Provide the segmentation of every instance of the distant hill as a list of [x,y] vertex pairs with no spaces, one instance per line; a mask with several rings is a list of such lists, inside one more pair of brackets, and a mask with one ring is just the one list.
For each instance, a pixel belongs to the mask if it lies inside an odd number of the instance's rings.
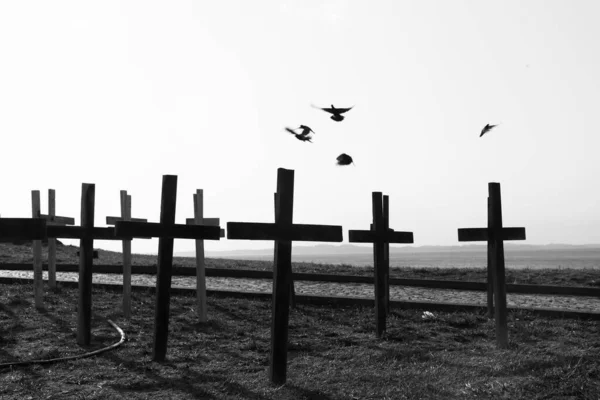
[[[293,247],[293,254],[298,255],[336,255],[369,254],[372,252],[372,247],[344,244],[339,246],[318,244],[313,246],[307,246],[297,245]],[[484,251],[486,244],[469,244],[458,246],[402,246],[404,247],[390,246],[390,254],[407,253],[425,253],[448,252],[479,252]],[[506,242],[505,249],[509,249],[529,251],[552,250],[600,249],[600,244],[570,245],[572,244],[551,244],[541,245],[519,244]],[[251,250],[213,251],[206,251],[205,256],[213,258],[227,258],[245,256],[260,256],[273,255],[273,247],[269,248]],[[195,257],[195,251],[187,251],[174,253],[175,256],[184,257]]]

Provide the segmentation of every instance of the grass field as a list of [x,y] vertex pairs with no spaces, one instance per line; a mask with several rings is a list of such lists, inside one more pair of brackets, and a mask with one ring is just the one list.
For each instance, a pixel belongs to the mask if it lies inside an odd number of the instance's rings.
[[[464,313],[434,313],[434,318],[424,319],[422,310],[392,310],[386,334],[380,339],[375,339],[373,310],[369,308],[300,305],[290,313],[288,382],[281,387],[270,385],[267,375],[270,340],[271,303],[263,300],[209,297],[209,322],[197,323],[193,296],[175,296],[171,298],[171,317],[167,362],[152,363],[154,296],[149,292],[133,292],[134,317],[127,322],[120,314],[121,297],[119,293],[94,289],[93,297],[92,345],[87,349],[76,345],[77,290],[63,288],[45,295],[46,310],[37,311],[33,304],[31,284],[1,284],[0,289],[0,363],[22,360],[54,358],[83,353],[118,341],[120,335],[105,321],[110,318],[125,330],[129,340],[119,348],[95,357],[46,365],[0,369],[0,399],[164,399],[450,399],[487,398],[525,399],[597,399],[600,392],[600,328],[597,322],[539,318],[523,312],[509,315],[509,349],[496,350],[493,323],[482,314]],[[593,285],[598,278],[591,270],[584,278],[566,269],[552,272],[556,276],[530,271],[515,272],[513,279],[539,283]],[[403,277],[484,280],[485,272],[463,272],[406,270],[393,272]],[[0,244],[0,262],[30,262],[30,247]],[[211,267],[270,269],[271,263],[207,260]],[[77,263],[74,246],[59,249],[59,263]],[[119,253],[100,252],[100,264],[120,263]],[[133,256],[136,264],[151,265],[157,257]],[[295,270],[321,270],[328,266],[294,265]],[[192,259],[182,259],[175,263],[194,265]],[[326,272],[347,273],[342,265],[339,270]],[[361,275],[369,271],[352,269]]]

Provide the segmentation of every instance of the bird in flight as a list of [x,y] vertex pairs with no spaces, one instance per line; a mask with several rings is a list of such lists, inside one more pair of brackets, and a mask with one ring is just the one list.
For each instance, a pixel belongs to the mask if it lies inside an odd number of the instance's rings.
[[486,125],[482,130],[480,136],[481,137],[486,133],[490,131],[492,129],[498,125],[494,125],[486,124]]
[[335,121],[339,122],[343,120],[344,120],[344,116],[342,114],[347,112],[353,108],[353,106],[349,108],[336,108],[332,105],[331,104],[331,108],[323,108],[312,105],[312,107],[320,109],[331,114],[332,114],[330,118]]
[[302,129],[302,131],[300,135],[305,136],[312,132],[314,134],[316,133],[309,127],[305,125],[300,125],[298,129]]
[[337,165],[343,166],[351,164],[354,164],[352,157],[344,153],[343,153],[337,157]]
[[293,129],[286,127],[285,130],[294,135],[298,140],[303,141],[307,141],[312,143],[311,139],[310,135],[309,137],[307,132],[307,134],[301,133],[303,134],[297,134]]

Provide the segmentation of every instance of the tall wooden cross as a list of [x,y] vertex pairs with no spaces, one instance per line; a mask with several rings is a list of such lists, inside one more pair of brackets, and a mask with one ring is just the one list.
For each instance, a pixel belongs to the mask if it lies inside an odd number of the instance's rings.
[[[204,242],[201,238],[195,241],[196,259],[197,285],[197,314],[200,322],[207,322],[207,306],[206,287],[205,264]],[[204,218],[204,213],[203,206],[204,202],[202,189],[197,189],[195,194],[193,195],[194,207],[194,218],[189,218],[185,220],[188,225],[202,225],[219,226],[220,222],[219,218]],[[225,233],[224,229],[220,229],[220,237],[225,237]]]
[[78,306],[78,315],[77,342],[81,345],[89,345],[91,340],[91,325],[92,291],[93,244],[94,240],[122,240],[126,238],[116,237],[114,228],[108,227],[94,227],[94,221],[95,199],[95,184],[82,183],[82,189],[81,212],[81,226],[48,225],[47,230],[47,234],[48,238],[59,238],[80,239],[80,245],[79,277],[78,284],[79,289]]
[[121,221],[116,221],[116,234],[120,236],[133,237],[158,237],[159,241],[157,274],[153,356],[154,361],[164,361],[166,357],[168,334],[170,299],[170,293],[172,274],[174,238],[187,239],[199,239],[220,240],[220,227],[216,226],[175,224],[177,176],[171,175],[163,175],[162,189],[160,223]]
[[[47,220],[47,225],[75,225],[75,219],[70,217],[55,216],[56,210],[55,189],[48,189],[48,215],[41,214],[40,209],[40,192],[36,190],[32,191],[32,200],[34,217],[39,217]],[[56,288],[56,238],[48,238],[48,283],[50,288]],[[41,247],[38,251],[35,247],[40,245],[39,241],[34,241],[34,271],[35,269],[35,259],[36,261],[35,253],[39,251],[41,252]],[[34,275],[34,287],[38,287],[35,280],[35,272]]]
[[349,230],[349,242],[360,243],[373,243],[374,255],[375,304],[376,314],[376,333],[377,337],[381,337],[386,328],[386,316],[389,309],[389,287],[389,279],[386,283],[386,279],[389,275],[389,250],[386,252],[386,244],[393,243],[413,243],[413,232],[397,232],[389,228],[389,210],[385,217],[384,212],[383,201],[381,192],[372,192],[373,212],[373,220],[372,229],[364,231],[356,230]]
[[[131,253],[131,240],[122,240],[123,254],[123,302],[122,307],[125,318],[129,319],[131,316]],[[147,222],[147,219],[133,218],[131,216],[131,195],[128,195],[126,190],[120,190],[120,201],[121,217],[106,216],[106,225],[115,225],[117,221]]]
[[277,178],[277,202],[275,223],[257,223],[227,222],[227,239],[264,240],[275,241],[275,254],[273,276],[272,307],[271,342],[269,375],[271,381],[276,384],[284,384],[287,376],[287,354],[291,276],[291,259],[292,241],[333,242],[341,242],[343,238],[342,226],[309,225],[293,224],[294,170],[279,168]]
[[488,212],[488,228],[470,228],[458,229],[458,240],[463,242],[470,241],[487,241],[488,255],[488,315],[492,316],[492,301],[495,293],[495,321],[498,347],[505,349],[508,345],[505,272],[504,250],[503,241],[508,240],[526,240],[525,228],[521,227],[504,228],[502,221],[501,192],[499,183],[489,183]]

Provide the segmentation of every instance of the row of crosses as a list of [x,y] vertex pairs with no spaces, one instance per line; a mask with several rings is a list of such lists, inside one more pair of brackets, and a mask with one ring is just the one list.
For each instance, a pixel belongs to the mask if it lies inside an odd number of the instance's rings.
[[[175,224],[177,176],[163,175],[160,223],[154,223],[132,218],[127,210],[127,195],[122,193],[122,218],[109,217],[115,228],[94,228],[94,184],[82,184],[81,227],[65,226],[72,221],[62,220],[62,224],[51,224],[52,219],[45,216],[31,219],[0,219],[0,239],[41,240],[45,238],[69,238],[80,239],[79,296],[77,342],[86,346],[90,339],[93,240],[118,240],[129,241],[135,238],[159,237],[153,355],[154,361],[164,361],[166,357],[168,332],[174,239],[195,239],[197,244],[203,240],[219,240],[223,233],[217,221],[209,221],[196,213],[196,219],[187,219],[186,224]],[[294,300],[291,261],[293,241],[328,242],[343,242],[342,226],[293,224],[294,171],[279,168],[275,197],[275,223],[227,222],[227,239],[240,240],[266,240],[275,242],[272,300],[271,342],[269,376],[274,384],[283,384],[287,380],[287,350],[290,302]],[[506,296],[504,273],[503,240],[525,240],[525,228],[502,228],[502,221],[499,183],[489,183],[488,228],[459,229],[459,241],[488,241],[489,293],[495,293],[495,310],[498,346],[507,347]],[[396,232],[389,227],[389,197],[375,191],[372,195],[373,205],[373,222],[368,230],[349,230],[349,243],[373,243],[374,255],[376,334],[380,338],[386,328],[386,317],[389,312],[389,243],[413,243],[413,232]],[[488,297],[489,313],[494,302]]]

